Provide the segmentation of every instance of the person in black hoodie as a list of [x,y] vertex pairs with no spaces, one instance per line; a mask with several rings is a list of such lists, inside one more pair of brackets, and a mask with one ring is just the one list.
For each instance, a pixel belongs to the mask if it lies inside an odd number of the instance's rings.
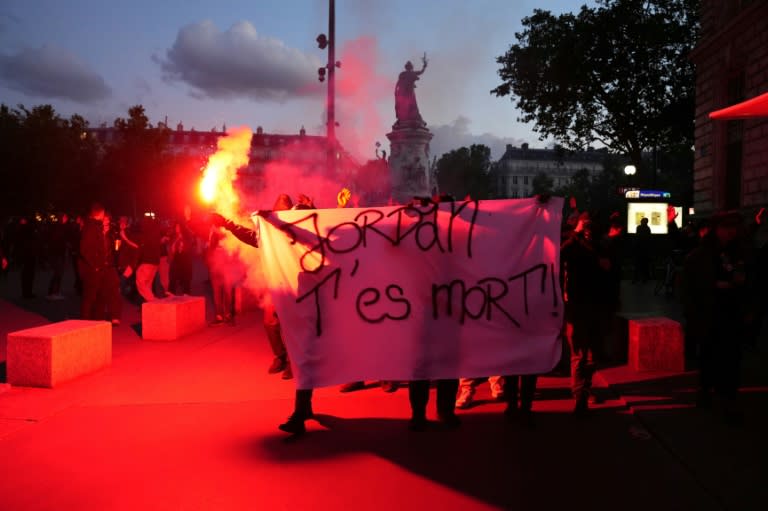
[[601,347],[609,318],[607,307],[614,306],[615,296],[611,290],[611,271],[612,267],[611,258],[594,234],[590,215],[585,212],[580,215],[577,225],[561,245],[561,259],[565,307],[566,337],[571,351],[571,381],[572,393],[575,400],[574,415],[583,416],[587,413],[589,399],[592,393],[592,378],[595,368],[594,355]]
[[[87,320],[103,320],[105,313],[105,305],[102,300],[114,298],[114,290],[118,285],[112,250],[111,240],[104,225],[105,213],[104,207],[95,202],[91,208],[89,217],[85,221],[81,235],[79,249],[78,270],[82,280],[83,290],[81,305],[81,318]],[[115,326],[119,324],[119,303],[110,304],[110,309],[113,314],[112,321]]]

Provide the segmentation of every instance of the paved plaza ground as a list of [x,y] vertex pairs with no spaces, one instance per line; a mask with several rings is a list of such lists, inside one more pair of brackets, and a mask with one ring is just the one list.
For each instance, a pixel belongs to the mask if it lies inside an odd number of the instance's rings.
[[[408,432],[409,407],[405,388],[388,395],[372,383],[368,389],[344,395],[334,388],[318,390],[314,406],[319,420],[308,422],[309,434],[292,442],[275,427],[292,411],[293,383],[266,373],[271,357],[258,312],[247,312],[232,326],[213,327],[175,342],[147,342],[138,336],[139,308],[126,302],[123,325],[114,330],[112,367],[49,390],[0,386],[0,510],[207,510],[414,509],[465,510],[474,509],[749,510],[768,509],[768,405],[768,344],[763,336],[758,352],[750,352],[745,360],[743,401],[746,411],[745,427],[725,427],[715,410],[706,412],[693,408],[695,374],[637,374],[620,365],[601,370],[598,381],[606,401],[586,420],[572,418],[567,377],[548,375],[541,379],[534,407],[537,417],[533,431],[503,421],[503,404],[491,402],[487,385],[480,386],[478,405],[460,413],[463,423],[458,431]],[[77,316],[78,302],[74,295],[63,301],[21,300],[17,272],[0,280],[0,361],[4,360],[7,332]],[[655,312],[675,318],[680,312],[675,302],[653,296],[653,285],[638,287],[627,284],[624,290],[624,312]],[[38,295],[43,295],[46,273],[38,275]],[[194,292],[203,293],[203,282],[195,282]]]

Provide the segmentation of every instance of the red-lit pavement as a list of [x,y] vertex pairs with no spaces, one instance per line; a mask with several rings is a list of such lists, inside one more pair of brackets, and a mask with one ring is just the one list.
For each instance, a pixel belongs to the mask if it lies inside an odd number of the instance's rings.
[[[143,342],[130,326],[138,321],[138,308],[126,306],[124,325],[114,331],[114,359],[110,368],[49,390],[12,387],[0,393],[0,510],[215,509],[552,509],[566,507],[578,509],[765,509],[765,488],[744,486],[765,476],[765,413],[755,413],[756,420],[734,434],[706,415],[687,408],[661,407],[654,414],[628,409],[625,403],[640,396],[649,403],[658,397],[675,406],[690,398],[669,392],[669,387],[628,381],[633,377],[616,368],[608,375],[624,397],[605,388],[609,400],[586,421],[571,418],[566,378],[543,377],[535,406],[538,427],[532,431],[503,423],[502,405],[487,401],[487,384],[479,389],[480,404],[462,414],[463,426],[456,432],[409,433],[407,391],[387,395],[377,387],[346,395],[334,388],[319,390],[314,404],[321,421],[309,423],[309,434],[291,443],[275,428],[291,410],[293,385],[265,372],[271,358],[257,312],[241,317],[236,326],[212,328],[173,343]],[[1,289],[12,301],[0,300],[0,358],[4,358],[5,333],[41,323],[58,318],[76,311],[76,300],[49,303],[42,300],[25,304],[14,299],[15,281],[0,283]],[[724,484],[718,479],[718,464],[727,453],[740,456],[741,467]],[[741,451],[748,439],[759,442],[751,450]],[[764,401],[765,392],[752,392]]]

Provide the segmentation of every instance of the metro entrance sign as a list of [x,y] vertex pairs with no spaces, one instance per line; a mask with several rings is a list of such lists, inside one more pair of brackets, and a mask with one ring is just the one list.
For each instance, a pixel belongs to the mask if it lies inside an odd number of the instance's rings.
[[625,198],[630,199],[671,199],[671,194],[670,192],[655,190],[627,189],[624,194]]

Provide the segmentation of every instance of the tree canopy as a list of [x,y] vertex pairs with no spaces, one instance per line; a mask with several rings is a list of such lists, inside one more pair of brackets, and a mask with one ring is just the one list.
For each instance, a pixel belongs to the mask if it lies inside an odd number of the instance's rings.
[[167,215],[177,213],[192,194],[203,161],[198,158],[180,155],[174,156],[165,151],[169,132],[165,127],[151,125],[141,105],[130,107],[127,117],[115,119],[116,139],[108,144],[102,144],[89,129],[87,121],[77,114],[65,119],[50,105],[40,105],[28,109],[22,105],[13,108],[3,104],[0,109],[0,157],[3,164],[0,168],[0,176],[6,190],[13,190],[0,204],[0,216],[62,211],[84,213],[92,201],[101,201],[115,214],[139,215],[149,209]]
[[491,152],[489,147],[481,144],[473,144],[469,148],[463,147],[443,154],[436,164],[438,185],[441,193],[446,193],[458,199],[469,196],[473,199],[487,199],[489,192],[489,171],[491,164]]
[[600,142],[612,151],[629,156],[636,165],[640,166],[643,152],[653,148],[668,152],[689,150],[693,146],[695,74],[688,55],[697,41],[699,0],[599,0],[594,7],[583,6],[579,12],[556,15],[540,8],[522,20],[523,30],[515,35],[517,40],[504,55],[498,57],[500,84],[490,92],[500,97],[510,96],[522,113],[521,122],[534,122],[534,129],[544,137],[550,136],[570,149],[583,150],[593,142]]

